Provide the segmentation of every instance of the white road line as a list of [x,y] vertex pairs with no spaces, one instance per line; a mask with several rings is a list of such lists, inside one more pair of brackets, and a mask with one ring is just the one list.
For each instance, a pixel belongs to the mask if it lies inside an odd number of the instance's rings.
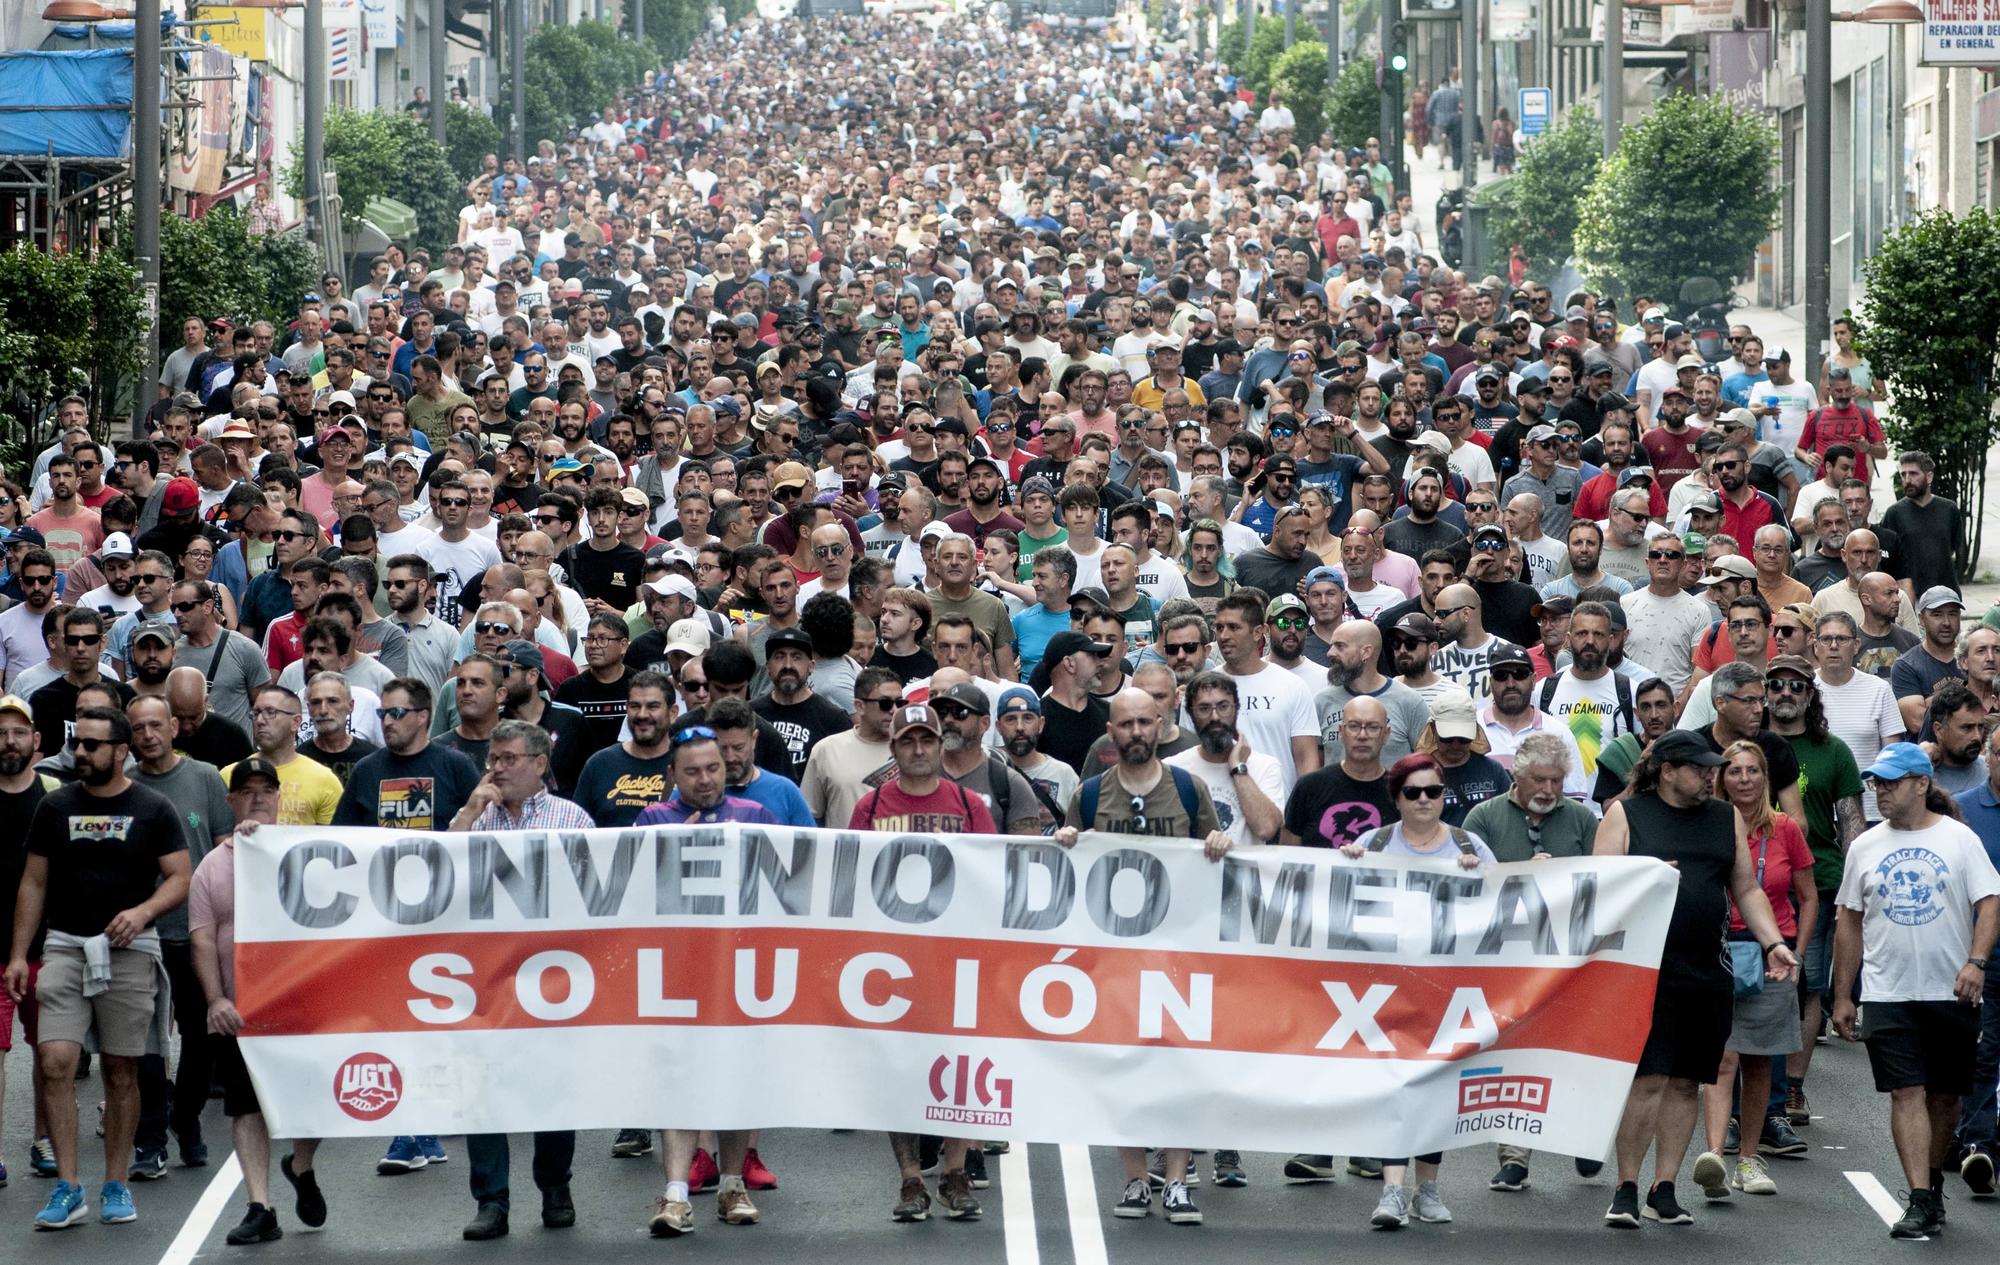
[[1060,1146],[1061,1165],[1075,1265],[1108,1265],[1108,1254],[1104,1238],[1089,1151],[1086,1146],[1070,1144]]
[[1040,1265],[1027,1144],[1019,1142],[998,1157],[1001,1186],[1004,1239],[1007,1265]]
[[1864,1171],[1846,1171],[1844,1175],[1868,1205],[1881,1219],[1886,1226],[1893,1226],[1901,1217],[1904,1210],[1872,1172]]
[[232,1153],[219,1168],[160,1260],[158,1265],[189,1265],[203,1246],[218,1220],[229,1205],[243,1176],[237,1157]]

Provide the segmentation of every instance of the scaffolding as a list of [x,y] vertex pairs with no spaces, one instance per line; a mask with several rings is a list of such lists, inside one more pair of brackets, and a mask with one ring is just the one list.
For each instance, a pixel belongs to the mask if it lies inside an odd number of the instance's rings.
[[57,157],[52,151],[41,154],[0,154],[0,252],[24,243],[36,250],[94,254],[104,243],[105,236],[129,207],[132,194],[130,162],[122,157]]

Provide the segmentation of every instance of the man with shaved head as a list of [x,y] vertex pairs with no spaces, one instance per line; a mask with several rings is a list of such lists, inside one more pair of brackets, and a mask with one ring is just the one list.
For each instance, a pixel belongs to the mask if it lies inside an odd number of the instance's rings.
[[1321,731],[1321,745],[1324,763],[1330,766],[1342,762],[1341,721],[1348,703],[1357,698],[1372,698],[1384,707],[1388,728],[1379,759],[1390,764],[1412,752],[1415,739],[1430,718],[1425,699],[1404,682],[1384,676],[1379,669],[1382,646],[1381,630],[1371,621],[1358,619],[1344,622],[1335,629],[1329,644],[1327,675],[1329,685],[1318,693],[1315,700]]
[[1488,651],[1501,639],[1486,630],[1483,620],[1484,603],[1478,591],[1470,584],[1458,583],[1441,590],[1437,600],[1437,621],[1442,637],[1432,665],[1439,675],[1467,690],[1476,703],[1485,703],[1491,694],[1487,676]]
[[1538,589],[1569,571],[1568,552],[1563,543],[1542,531],[1542,502],[1540,496],[1531,492],[1522,492],[1507,501],[1502,511],[1503,522],[1512,540],[1520,548],[1523,560],[1522,580]]

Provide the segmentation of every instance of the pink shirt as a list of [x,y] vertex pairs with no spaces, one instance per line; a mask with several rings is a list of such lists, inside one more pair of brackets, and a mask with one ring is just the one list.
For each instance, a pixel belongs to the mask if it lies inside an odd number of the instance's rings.
[[234,943],[234,849],[232,835],[222,846],[212,849],[197,867],[190,882],[188,913],[190,932],[210,927],[215,932],[219,961],[219,972],[224,993],[233,1001],[235,996]]

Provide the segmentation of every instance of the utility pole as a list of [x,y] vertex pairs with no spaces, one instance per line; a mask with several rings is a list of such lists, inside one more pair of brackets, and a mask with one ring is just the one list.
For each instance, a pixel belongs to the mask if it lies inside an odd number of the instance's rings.
[[[309,237],[324,255],[329,241],[325,221],[323,136],[327,105],[328,49],[323,13],[323,0],[304,0],[305,77],[304,90],[304,178]],[[327,266],[339,268],[341,261],[324,260]],[[442,31],[433,31],[433,41],[441,39]],[[441,110],[441,103],[433,101],[433,111]]]
[[428,83],[431,102],[431,132],[433,140],[442,147],[446,142],[447,103],[449,99],[446,28],[447,16],[445,0],[429,0],[428,13],[429,34],[428,45]]
[[508,14],[512,32],[510,53],[513,133],[513,150],[516,161],[524,170],[528,151],[527,126],[525,116],[525,55],[526,33],[525,0],[508,0]]
[[1832,116],[1831,93],[1831,0],[1806,0],[1806,54],[1805,203],[1805,382],[1817,382],[1821,359],[1821,341],[1829,332],[1830,284],[1830,181]]
[[1293,45],[1295,36],[1295,16],[1294,11],[1298,0],[1280,0],[1284,5],[1284,46],[1287,50]]
[[1326,44],[1327,52],[1327,82],[1329,94],[1334,90],[1340,75],[1340,0],[1327,0],[1327,15]]
[[645,0],[628,0],[632,4],[634,37],[636,41],[643,43],[645,36]]
[[1624,105],[1623,81],[1624,75],[1624,37],[1623,0],[1605,0],[1605,39],[1603,55],[1602,102],[1604,157],[1609,158],[1617,148],[1622,128]]
[[[1482,52],[1478,20],[1481,5],[1474,0],[1460,0],[1461,37],[1461,185],[1468,198],[1477,182],[1476,146],[1482,138],[1478,104]],[[1467,237],[1467,256],[1471,255],[1470,233]]]
[[[1389,167],[1395,191],[1400,192],[1408,189],[1408,179],[1404,164],[1402,120],[1405,76],[1408,62],[1407,44],[1408,26],[1403,21],[1402,0],[1383,0],[1380,15],[1379,43],[1380,53],[1380,107],[1378,129],[1385,165]],[[1336,11],[1339,0],[1330,0]]]
[[146,438],[145,421],[157,389],[159,377],[159,302],[161,203],[161,5],[160,0],[137,0],[133,69],[133,142],[134,260],[142,289],[142,305],[151,321],[142,338],[143,377],[134,392],[133,438]]

